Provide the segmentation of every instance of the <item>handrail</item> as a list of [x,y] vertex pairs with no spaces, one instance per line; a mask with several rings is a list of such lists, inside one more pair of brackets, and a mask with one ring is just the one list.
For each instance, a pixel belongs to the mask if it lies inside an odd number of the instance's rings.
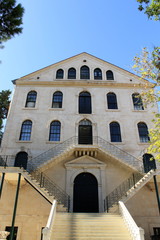
[[124,181],[117,187],[107,196],[106,197],[104,200],[104,210],[108,212],[109,208],[111,208],[114,204],[118,204],[119,201],[128,191],[130,189],[143,177],[143,175],[139,173],[133,173],[128,179]]
[[128,165],[130,165],[134,167],[136,169],[141,172],[143,172],[143,170],[142,161],[141,161],[129,153],[125,151],[117,146],[116,146],[112,143],[109,142],[105,140],[100,137],[98,137],[98,141],[97,141],[99,146],[103,149],[109,152],[110,153],[118,159],[120,159]]
[[40,171],[38,169],[30,173],[31,177],[32,177],[39,182],[41,188],[42,188],[46,189],[51,196],[54,196],[57,201],[57,203],[62,204],[69,210],[70,202],[70,198],[68,194],[59,186],[51,179],[44,173]]
[[128,210],[122,201],[117,202],[119,203],[119,210],[120,214],[123,218],[134,240],[144,240],[144,230],[142,228],[138,227],[136,223],[132,217]]
[[[35,169],[35,170],[30,172],[31,177],[38,182],[40,187],[45,189],[48,191],[49,195],[54,196],[59,204],[63,204],[63,206],[67,208],[69,212],[70,202],[70,198],[68,194],[59,186],[51,179],[44,173],[39,170],[40,169]],[[15,158],[15,156],[9,155],[8,156],[6,155],[4,156],[0,155],[0,166],[2,166],[5,168],[9,166],[14,166],[11,164]],[[31,165],[29,166],[33,167]],[[32,163],[28,163],[30,164]]]
[[[48,176],[41,172],[39,167],[46,163],[50,160],[54,158],[77,145],[78,147],[78,137],[74,136],[63,142],[58,144],[52,148],[29,160],[28,161],[26,170],[31,174],[33,178],[39,181],[41,187],[47,188],[46,189],[50,192],[48,193],[56,197],[58,202],[69,208],[69,204],[70,200],[69,197],[66,192],[62,189],[50,179],[49,178]],[[142,168],[142,163],[136,158],[130,154],[119,148],[113,144],[109,142],[108,142],[100,137],[96,136],[92,138],[94,146],[98,147],[109,154],[110,154],[118,159],[135,168],[139,171],[142,171],[141,166]],[[14,164],[14,160],[13,156],[4,156],[0,155],[0,166],[13,166]],[[107,205],[108,207],[108,203],[107,201]],[[79,144],[82,145],[84,144]]]
[[[33,158],[28,161],[27,169],[29,172],[33,171],[41,165],[48,161],[48,160],[52,159],[60,154],[64,152],[68,149],[79,145],[78,141],[78,137],[76,136],[74,136],[70,138],[61,143],[60,143],[48,150]],[[93,139],[93,143],[94,147],[96,145],[102,149],[102,150],[106,151],[118,159],[121,159],[121,161],[127,163],[125,164],[129,165],[133,167],[137,170],[141,172],[143,172],[142,166],[142,162],[138,159],[127,152],[116,146],[114,144],[107,141],[98,136],[94,136]],[[81,144],[80,145],[84,145],[82,144]]]
[[33,158],[29,160],[27,165],[27,169],[29,172],[33,171],[42,164],[46,162],[51,159],[52,159],[57,156],[61,153],[62,153],[70,147],[73,147],[74,144],[77,144],[77,137],[72,137],[62,142],[57,144],[53,147],[46,151]]
[[50,240],[53,228],[54,220],[55,220],[56,210],[56,200],[54,200],[52,204],[52,205],[49,217],[47,223],[46,227],[42,230],[43,238],[43,240]]

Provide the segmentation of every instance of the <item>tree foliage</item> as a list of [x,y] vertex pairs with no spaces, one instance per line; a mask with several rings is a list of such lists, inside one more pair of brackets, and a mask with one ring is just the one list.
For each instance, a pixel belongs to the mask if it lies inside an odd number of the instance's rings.
[[10,98],[11,91],[9,90],[4,90],[0,92],[0,142],[3,134],[2,132],[3,124],[3,120],[7,118],[8,110],[9,110]]
[[[133,67],[137,73],[142,77],[140,78],[146,79],[154,84],[154,89],[150,89],[145,91],[141,94],[143,101],[145,105],[152,104],[160,104],[160,52],[160,47],[155,47],[153,51],[149,52],[146,48],[143,49],[142,54],[141,56],[137,56],[133,59],[135,63]],[[153,129],[150,129],[149,133],[150,137],[150,143],[151,143],[148,149],[148,153],[154,154],[155,158],[160,161],[160,114],[156,112],[154,112],[153,125],[154,123]]]
[[1,43],[10,39],[16,35],[22,32],[22,26],[21,28],[22,23],[22,19],[24,11],[24,8],[19,4],[16,5],[16,1],[14,0],[0,0],[0,44],[3,44]]
[[152,17],[156,20],[160,20],[160,0],[137,0],[137,1],[139,4],[139,8],[137,8],[141,11],[144,11],[146,15],[147,14],[149,16],[147,17],[151,19]]

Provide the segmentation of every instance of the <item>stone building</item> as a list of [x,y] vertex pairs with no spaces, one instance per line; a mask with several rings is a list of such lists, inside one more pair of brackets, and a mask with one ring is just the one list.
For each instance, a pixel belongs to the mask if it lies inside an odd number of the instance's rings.
[[[120,213],[120,207],[117,201],[122,200],[138,227],[144,228],[145,234],[145,239],[149,240],[151,235],[158,235],[160,231],[160,220],[155,188],[159,184],[158,170],[150,170],[156,168],[154,160],[150,162],[151,156],[146,150],[149,144],[148,129],[152,127],[152,112],[157,111],[157,107],[145,107],[139,94],[146,89],[153,88],[152,84],[125,70],[105,61],[86,53],[82,53],[39,70],[13,81],[15,89],[9,112],[1,148],[0,168],[1,178],[0,231],[10,230],[12,220],[18,175],[21,179],[14,227],[16,240],[29,240],[42,239],[41,231],[46,225],[53,199],[57,200],[57,217],[59,212],[64,212],[62,219],[67,212],[74,213],[95,213],[99,216],[110,213]],[[115,236],[111,238],[104,237],[106,233],[100,238],[97,232],[97,239],[131,239],[127,237],[117,238]],[[65,237],[60,238],[60,231],[58,237],[45,239],[65,239]],[[81,239],[71,237],[67,239]],[[88,239],[96,239],[92,237]]]

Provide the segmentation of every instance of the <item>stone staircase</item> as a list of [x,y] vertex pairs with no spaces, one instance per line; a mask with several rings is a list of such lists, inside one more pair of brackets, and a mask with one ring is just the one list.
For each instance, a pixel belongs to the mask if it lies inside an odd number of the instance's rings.
[[50,240],[62,240],[66,239],[83,240],[91,239],[100,240],[104,239],[113,240],[131,240],[132,238],[122,218],[119,214],[99,213],[56,213],[55,221],[53,227]]
[[140,179],[135,185],[136,186],[134,186],[128,190],[126,194],[122,199],[123,202],[125,203],[127,201],[134,195],[148,182],[152,179],[154,175],[159,175],[160,173],[160,171],[158,170],[152,170],[154,169],[151,170],[143,176],[144,177]]
[[[84,148],[84,150],[86,150],[86,146],[85,144],[81,144],[81,146],[78,142],[78,137],[74,136],[63,142],[58,144],[52,148],[44,152],[39,155],[28,161],[27,166],[27,170],[30,172],[34,171],[34,170],[39,168],[44,169],[41,171],[45,171],[45,166],[48,167],[50,163],[57,162],[63,158],[64,158],[73,152],[76,147]],[[93,137],[93,145],[87,145],[87,148],[91,147],[93,151],[94,148],[100,150],[108,156],[112,157],[122,163],[123,163],[134,170],[137,171],[141,172],[142,170],[142,162],[138,159],[120,148],[109,142],[99,137]]]
[[[34,179],[32,177],[28,172],[24,171],[23,170],[22,174],[25,180],[32,186],[48,201],[52,204],[52,203],[54,199],[57,200],[54,196],[55,195],[51,195],[49,191],[44,187],[40,186],[40,183]],[[67,207],[66,207],[58,201],[57,202],[57,211],[60,212],[66,212],[68,211]]]
[[[138,192],[146,183],[150,181],[153,176],[157,174],[157,175],[160,174],[160,171],[158,170],[151,170],[146,174],[137,182],[132,187],[128,189],[129,190],[125,192],[127,193],[123,193],[123,196],[118,195],[119,190],[117,189],[121,187],[121,185],[116,189],[113,191],[117,193],[116,199],[115,197],[114,195],[115,203],[113,204],[111,204],[111,208],[110,206],[108,212],[110,213],[114,213],[118,211],[118,201],[121,201],[125,203],[126,202]],[[114,193],[109,194],[111,195]]]
[[[23,169],[21,169],[17,167],[8,167],[6,168],[0,167],[0,176],[1,174],[1,173],[5,173],[5,179],[9,179],[7,178],[7,174],[11,174],[16,175],[20,173],[22,174],[23,180],[24,180],[29,184],[42,196],[51,204],[52,204],[54,199],[57,200],[57,211],[60,212],[67,212],[68,210],[68,208],[55,197],[54,194],[50,194],[50,192],[45,187],[41,186],[40,182],[34,179],[28,172]],[[9,180],[13,179],[10,176]],[[14,182],[15,181],[15,177],[13,177]],[[57,193],[58,190],[59,189],[55,189]]]

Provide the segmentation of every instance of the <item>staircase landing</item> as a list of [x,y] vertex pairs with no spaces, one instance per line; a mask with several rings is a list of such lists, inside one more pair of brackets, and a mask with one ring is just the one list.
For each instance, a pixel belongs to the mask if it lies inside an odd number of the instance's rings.
[[56,213],[55,223],[54,224],[51,239],[58,240],[66,239],[77,240],[89,240],[87,239],[100,240],[104,239],[113,240],[131,240],[132,238],[121,216],[117,214],[99,213]]

